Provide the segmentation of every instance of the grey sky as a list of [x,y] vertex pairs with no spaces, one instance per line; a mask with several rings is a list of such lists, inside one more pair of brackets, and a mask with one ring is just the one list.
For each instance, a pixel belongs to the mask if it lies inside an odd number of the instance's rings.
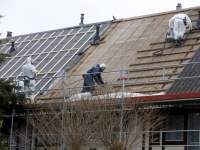
[[125,18],[162,12],[166,11],[175,10],[177,3],[181,3],[183,8],[187,8],[191,7],[200,6],[200,0],[0,0],[0,15],[5,16],[1,20],[0,28],[0,32],[2,35],[0,38],[5,38],[8,30],[9,31],[13,32],[13,36],[38,32],[51,30],[79,25],[80,21],[80,14],[83,13],[85,14],[84,24],[112,20],[114,15],[117,19],[121,18]]

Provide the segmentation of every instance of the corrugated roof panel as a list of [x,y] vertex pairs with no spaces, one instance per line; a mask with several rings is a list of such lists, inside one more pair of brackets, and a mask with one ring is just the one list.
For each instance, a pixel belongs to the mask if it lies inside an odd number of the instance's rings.
[[89,26],[88,27],[84,27],[78,32],[86,32],[91,28],[93,27]]
[[52,44],[51,42],[47,48],[44,48],[46,49],[42,52],[49,52],[53,50],[59,43],[62,39],[63,40],[64,37],[59,37],[55,39],[53,39]]
[[60,35],[63,31],[64,30],[57,30],[59,31],[55,31],[52,36],[52,37]]
[[45,38],[45,39],[50,37],[54,34],[52,32],[48,32],[41,38]]
[[74,28],[70,33],[70,34],[74,34],[79,32],[79,30],[83,29],[80,27],[78,28]]
[[63,59],[59,60],[57,65],[53,68],[52,69],[51,71],[53,72],[59,69],[57,68],[61,68],[60,69],[64,67],[65,65],[76,52],[78,50],[69,50],[71,51],[66,51],[66,54],[61,58]]
[[37,41],[33,47],[26,53],[27,55],[35,53],[38,48],[45,42],[45,39],[40,39],[42,40]]
[[66,29],[60,34],[62,35],[66,35],[72,31],[74,29]]
[[76,34],[78,35],[74,35],[70,40],[70,42],[62,49],[64,50],[73,48],[78,41],[78,40],[84,36],[84,34]]
[[23,36],[18,40],[16,41],[18,42],[22,42],[27,38],[29,37],[27,36]]
[[32,41],[24,48],[25,49],[19,52],[18,51],[18,55],[23,55],[27,53],[30,49],[32,47],[36,44],[37,41],[33,40],[35,41]]
[[34,37],[34,41],[35,40],[37,39],[37,40],[43,37],[46,33],[38,33],[36,37]]
[[[200,71],[200,64],[198,64],[199,60],[200,51],[200,47],[192,57],[189,62],[192,64],[187,64],[186,66],[181,72],[178,77],[167,91],[166,93],[170,94],[179,93],[197,92],[199,92],[200,91],[199,87],[200,81],[199,83]],[[194,62],[195,64],[192,63]]]
[[48,53],[43,59],[42,57],[42,61],[40,61],[39,65],[36,66],[38,70],[40,70],[41,73],[45,72],[43,70],[44,68],[50,61],[56,53],[54,52],[50,53]]
[[[87,34],[83,36],[81,40],[77,42],[73,48],[83,48],[84,46],[85,44],[85,46],[91,43],[91,42],[90,38],[95,34],[91,32],[89,33],[87,33]],[[88,40],[89,40],[89,41],[88,42]],[[86,43],[87,43],[87,44],[86,45]]]
[[35,38],[37,34],[32,34],[31,36],[30,34],[26,40],[33,40],[34,38],[34,36]]
[[55,39],[56,38],[50,38],[48,39],[43,43],[42,44],[35,52],[36,53],[41,53],[45,51],[45,49],[47,49],[50,45]]
[[17,64],[21,64],[17,67],[8,69],[4,74],[3,77],[15,76],[12,74],[16,72],[14,71],[17,71],[17,69],[21,70],[22,65],[25,61],[26,58],[24,57],[20,58],[22,59],[18,59]]
[[53,53],[51,54],[56,55],[50,60],[49,61],[48,65],[46,65],[42,71],[43,72],[48,72],[53,68],[51,67],[55,67],[54,66],[67,52],[66,51],[62,51],[59,53]]
[[[36,58],[34,60],[34,66],[36,66],[37,68],[38,64],[39,64],[44,60],[42,59],[46,58],[46,56],[50,53],[42,53],[44,54],[36,55],[35,54]],[[38,67],[37,69],[39,70]]]
[[7,59],[10,60],[9,63],[9,65],[6,65],[2,68],[4,69],[1,69],[0,74],[1,78],[2,76],[6,71],[7,73],[7,69],[8,71],[11,67],[9,66],[12,66],[16,64],[16,63],[19,59],[19,57],[15,57],[12,59]]
[[9,49],[10,51],[11,45],[12,44],[7,44],[9,45],[2,46],[1,49],[0,53],[4,53],[8,51]]

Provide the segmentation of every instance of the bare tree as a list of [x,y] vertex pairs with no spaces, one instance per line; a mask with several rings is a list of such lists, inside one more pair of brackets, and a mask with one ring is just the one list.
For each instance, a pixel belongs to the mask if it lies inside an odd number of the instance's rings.
[[[50,147],[55,149],[68,147],[71,150],[79,150],[87,148],[101,147],[107,150],[127,150],[135,148],[139,144],[145,140],[151,141],[149,137],[155,132],[146,132],[149,131],[154,131],[158,129],[163,127],[165,116],[161,110],[152,107],[152,104],[141,102],[135,101],[131,101],[127,98],[122,102],[120,97],[116,94],[106,94],[94,97],[78,97],[80,98],[73,97],[72,99],[77,101],[71,101],[69,100],[63,104],[59,103],[50,104],[44,108],[44,107],[38,110],[30,111],[27,116],[29,123],[32,127],[34,132],[30,133],[36,140],[36,145],[39,144],[43,145],[46,149]],[[116,93],[116,91],[112,92]],[[22,137],[22,133],[20,136]]]
[[[157,129],[163,128],[166,116],[161,110],[152,107],[152,104],[135,101],[129,102],[127,101],[123,102],[113,103],[113,101],[107,101],[106,105],[100,101],[98,108],[100,113],[98,119],[99,123],[97,131],[98,137],[100,142],[106,150],[129,150],[135,148],[141,143],[145,140],[149,140],[147,141],[152,142],[151,140],[157,140],[154,138],[150,139],[154,133],[148,131],[154,131]],[[144,138],[145,135],[145,139]]]
[[25,143],[30,143],[31,140],[36,139],[35,141],[35,145],[47,148],[51,148],[58,149],[59,147],[64,148],[68,147],[72,150],[78,150],[86,148],[91,146],[92,133],[94,132],[93,126],[95,126],[95,118],[93,113],[96,109],[93,105],[90,100],[82,100],[75,104],[72,102],[67,102],[64,109],[61,104],[56,104],[50,105],[44,109],[31,111],[27,114],[28,122],[32,127],[33,131],[29,133],[35,138],[30,139],[26,138],[24,133],[20,132],[17,133],[21,138],[28,141]]

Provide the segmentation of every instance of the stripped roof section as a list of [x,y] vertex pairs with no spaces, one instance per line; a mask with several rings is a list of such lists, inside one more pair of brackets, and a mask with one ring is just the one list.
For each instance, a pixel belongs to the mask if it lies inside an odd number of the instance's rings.
[[[76,65],[70,70],[67,73],[67,75],[78,74],[86,73],[88,69],[95,65],[99,63],[106,63],[107,67],[106,70],[109,71],[121,70],[123,69],[130,70],[129,82],[125,85],[130,87],[133,92],[149,94],[161,92],[166,92],[173,82],[177,77],[186,64],[198,49],[200,44],[199,35],[199,31],[195,31],[189,36],[187,41],[183,45],[179,46],[174,46],[173,48],[165,50],[161,56],[152,56],[153,52],[162,49],[164,42],[166,33],[168,29],[168,20],[174,15],[178,13],[184,13],[188,15],[192,21],[193,25],[195,24],[198,17],[198,10],[200,7],[191,8],[175,11],[166,12],[157,14],[126,19],[120,19],[113,22],[112,24],[104,34],[107,37],[97,46],[93,46],[86,52],[84,57],[81,62]],[[114,73],[107,73],[103,74],[104,80],[110,83],[120,85],[114,85],[114,87],[122,86],[119,82],[119,72]],[[71,82],[75,82],[81,78],[76,76],[71,79]],[[73,87],[82,86],[83,82],[81,81],[76,84],[72,85]],[[167,43],[167,46],[171,45],[171,43]]]

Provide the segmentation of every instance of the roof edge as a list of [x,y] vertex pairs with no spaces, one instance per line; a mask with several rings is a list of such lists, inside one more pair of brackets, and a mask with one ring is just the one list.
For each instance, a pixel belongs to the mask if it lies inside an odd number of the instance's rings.
[[180,100],[189,99],[200,98],[200,92],[194,92],[190,93],[182,93],[174,94],[158,95],[147,96],[135,97],[131,97],[126,100],[130,102],[132,101],[136,101],[151,102],[166,101]]
[[[137,97],[133,97],[125,98],[125,101],[128,102],[150,102],[148,103],[155,102],[171,102],[179,100],[180,101],[184,101],[192,99],[196,99],[199,98],[200,100],[200,92],[195,92],[191,93],[185,93],[173,94],[159,95],[145,96]],[[49,102],[51,103],[46,103],[30,104],[26,104],[25,107],[27,109],[33,108],[37,109],[38,108],[47,107],[51,106],[58,105],[62,106],[62,102]],[[118,99],[113,99],[113,102],[121,102],[121,98],[116,98]],[[72,101],[73,104],[77,103],[77,104],[81,101]],[[95,101],[94,102],[95,104]]]
[[[92,23],[81,25],[80,25],[69,27],[56,29],[44,31],[31,33],[25,34],[14,36],[12,37],[17,37],[30,35],[35,34],[44,33],[51,32],[59,30],[70,29],[82,27],[87,27],[88,26],[100,24],[113,22],[112,21],[114,20],[107,20],[109,21],[104,21],[100,22]],[[1,40],[8,39],[6,38],[2,38]]]
[[131,20],[136,19],[145,18],[154,16],[158,15],[162,15],[167,13],[182,12],[192,9],[200,8],[200,6],[194,6],[196,7],[192,7],[179,10],[174,10],[162,12],[150,14],[146,15],[138,16],[127,18],[122,18],[114,20],[113,22],[118,22]]

